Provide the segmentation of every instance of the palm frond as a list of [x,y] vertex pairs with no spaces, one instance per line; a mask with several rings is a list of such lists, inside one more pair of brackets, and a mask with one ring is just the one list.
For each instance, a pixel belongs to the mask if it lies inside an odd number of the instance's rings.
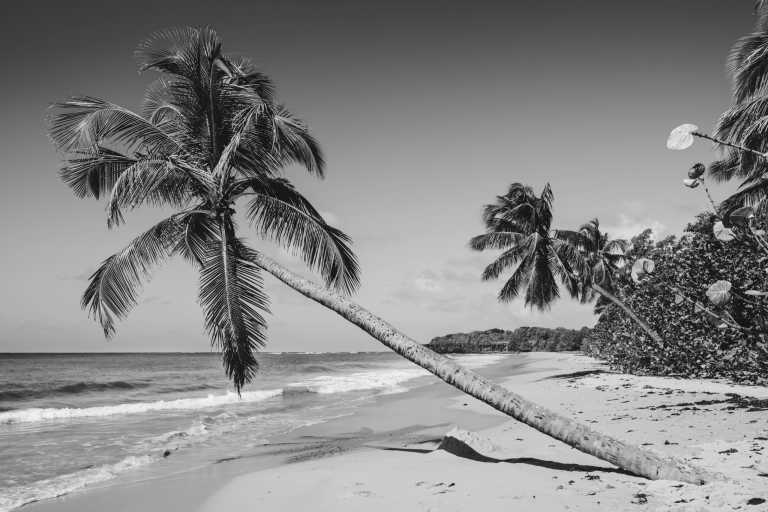
[[499,302],[510,302],[520,296],[521,289],[525,287],[530,280],[535,258],[528,253],[519,263],[511,276],[505,283],[498,295]]
[[88,149],[75,151],[69,154],[59,174],[63,182],[71,188],[76,196],[80,198],[91,197],[98,199],[103,195],[109,193],[122,172],[136,163],[136,159],[124,155],[120,153],[101,146],[95,146]]
[[282,160],[288,163],[295,163],[304,167],[311,173],[320,177],[324,176],[324,158],[318,142],[310,133],[306,124],[294,116],[284,106],[278,106],[275,111],[273,119],[275,134],[275,141],[276,151],[280,156]]
[[139,289],[143,280],[149,277],[152,268],[168,256],[178,242],[181,232],[176,215],[162,221],[136,238],[122,251],[107,258],[91,276],[89,284],[82,298],[82,307],[101,324],[105,337],[110,338],[114,333],[116,320],[125,318],[131,309],[136,305]]
[[200,303],[205,313],[205,325],[214,346],[221,351],[226,374],[232,379],[238,393],[252,379],[259,367],[254,352],[266,344],[266,322],[262,313],[268,312],[268,299],[263,290],[263,282],[259,267],[252,262],[252,253],[241,241],[234,237],[232,226],[225,221],[220,226],[220,235],[205,254],[200,272]]
[[555,266],[558,272],[564,272],[563,276],[573,274],[580,278],[588,278],[590,274],[590,267],[588,258],[579,249],[579,247],[565,240],[556,239],[552,239],[549,243],[555,256],[557,257],[557,262],[555,262]]
[[548,309],[555,300],[560,297],[559,288],[555,276],[554,270],[557,266],[556,258],[552,252],[550,247],[540,246],[534,254],[529,281],[526,289],[525,302],[526,306],[544,310]]
[[709,167],[708,172],[709,176],[716,182],[723,183],[729,181],[734,178],[739,176],[742,177],[747,174],[742,169],[740,155],[736,152],[730,152],[722,159],[712,162]]
[[730,58],[730,65],[732,69],[734,88],[734,98],[737,103],[743,102],[749,98],[765,92],[766,83],[766,74],[768,70],[768,33],[761,31],[741,39]]
[[171,27],[154,32],[139,45],[135,52],[135,56],[139,63],[141,71],[152,70],[185,78],[191,81],[197,81],[201,76],[205,78],[210,68],[210,64],[219,54],[222,42],[214,30],[208,27],[190,27]]
[[471,239],[469,245],[474,250],[481,251],[489,249],[503,249],[512,245],[516,245],[520,243],[525,239],[525,235],[516,232],[500,231],[493,231],[491,232],[476,236]]
[[107,208],[108,216],[108,226],[120,224],[123,220],[123,209],[127,207],[132,209],[138,206],[149,204],[155,206],[169,206],[183,207],[190,201],[192,193],[191,182],[187,173],[166,159],[142,159],[125,169],[115,182]]
[[557,239],[568,243],[579,249],[585,249],[587,242],[582,231],[564,230],[558,230],[560,229],[554,231],[554,237]]
[[215,219],[204,205],[191,211],[181,219],[179,223],[182,231],[174,251],[180,254],[187,260],[202,266],[205,259],[211,247],[215,244],[219,237],[218,226]]
[[65,151],[72,151],[90,148],[108,143],[138,151],[168,155],[175,153],[181,149],[178,143],[168,134],[139,115],[123,107],[98,98],[84,96],[74,97],[66,101],[54,104],[52,108],[54,112],[50,119],[49,133],[56,146]]
[[310,268],[320,272],[327,284],[345,293],[352,293],[359,285],[359,270],[357,260],[349,245],[350,240],[347,235],[326,223],[318,211],[285,179],[273,179],[265,178],[247,180],[253,191],[253,198],[249,204],[247,215],[252,224],[263,237],[273,240],[288,249],[296,251]]
[[517,264],[529,254],[535,250],[536,245],[539,240],[539,236],[536,232],[527,237],[518,244],[505,251],[495,260],[485,268],[482,274],[482,280],[486,281],[496,279],[505,271]]
[[751,206],[756,207],[764,203],[768,193],[768,178],[759,178],[751,182],[747,182],[736,192],[721,202],[719,207],[720,211],[725,212],[731,211],[742,206]]

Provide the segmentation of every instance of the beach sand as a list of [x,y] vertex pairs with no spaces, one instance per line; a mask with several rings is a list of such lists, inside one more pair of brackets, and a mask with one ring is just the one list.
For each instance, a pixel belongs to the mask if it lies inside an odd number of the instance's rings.
[[[652,378],[606,373],[605,365],[579,354],[532,353],[526,356],[524,372],[520,372],[519,361],[511,359],[484,372],[514,391],[538,403],[571,416],[603,432],[723,474],[725,481],[699,486],[667,481],[651,481],[625,474],[606,463],[545,436],[440,383],[401,394],[383,396],[353,415],[300,429],[272,441],[258,454],[149,480],[128,479],[23,508],[28,512],[149,511],[187,510],[208,512],[225,510],[292,511],[369,511],[650,510],[711,511],[730,510],[768,511],[768,399],[768,388],[729,385],[721,382]],[[442,436],[455,428],[463,430],[475,453],[469,455],[438,449]]]

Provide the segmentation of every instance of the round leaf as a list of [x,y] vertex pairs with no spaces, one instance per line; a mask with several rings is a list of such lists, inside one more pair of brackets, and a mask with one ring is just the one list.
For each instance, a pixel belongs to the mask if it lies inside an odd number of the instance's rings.
[[697,179],[693,179],[689,178],[683,180],[683,184],[687,187],[692,188],[692,189],[697,187],[700,185],[700,181]]
[[722,306],[726,304],[730,301],[731,297],[730,291],[732,287],[730,281],[720,280],[710,286],[707,290],[706,294],[711,303],[717,306]]
[[713,233],[716,239],[722,242],[729,242],[735,238],[733,231],[729,228],[725,227],[722,221],[716,221],[713,226]]
[[691,124],[683,124],[672,130],[667,140],[667,148],[673,150],[683,150],[688,148],[692,145],[694,141],[692,133],[698,130],[698,126]]
[[652,273],[655,269],[655,265],[654,261],[647,258],[640,258],[634,262],[631,272],[631,276],[634,282],[637,283],[644,277],[648,274]]
[[683,296],[679,294],[675,294],[674,301],[675,304],[679,304],[683,302],[684,299]]

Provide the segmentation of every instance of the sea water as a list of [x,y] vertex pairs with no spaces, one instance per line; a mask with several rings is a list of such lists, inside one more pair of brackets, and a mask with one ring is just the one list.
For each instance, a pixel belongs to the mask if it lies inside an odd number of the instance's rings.
[[[238,395],[225,377],[217,354],[0,354],[0,512],[11,510],[28,502],[59,496],[151,465],[169,454],[187,451],[199,454],[198,461],[237,456],[267,442],[271,436],[354,412],[355,408],[381,394],[397,393],[436,382],[427,372],[392,353],[371,353],[261,353],[259,376]],[[477,368],[498,361],[503,355],[458,355],[464,365]]]

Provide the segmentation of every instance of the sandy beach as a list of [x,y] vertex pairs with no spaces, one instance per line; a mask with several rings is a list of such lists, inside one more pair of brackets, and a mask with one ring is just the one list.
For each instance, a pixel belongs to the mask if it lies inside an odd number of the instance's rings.
[[[606,463],[553,440],[440,383],[401,394],[383,396],[353,415],[300,429],[272,441],[256,455],[180,472],[161,479],[130,478],[24,508],[32,512],[159,510],[306,510],[310,503],[313,510],[416,510],[420,511],[517,510],[768,510],[768,389],[710,381],[628,376],[608,372],[600,362],[578,354],[532,353],[521,359],[510,358],[485,372],[521,394],[541,404],[573,416],[603,432],[665,454],[674,455],[723,475],[723,481],[701,486],[668,481],[651,481],[625,474]],[[444,435],[449,432],[467,443],[439,448]]]

